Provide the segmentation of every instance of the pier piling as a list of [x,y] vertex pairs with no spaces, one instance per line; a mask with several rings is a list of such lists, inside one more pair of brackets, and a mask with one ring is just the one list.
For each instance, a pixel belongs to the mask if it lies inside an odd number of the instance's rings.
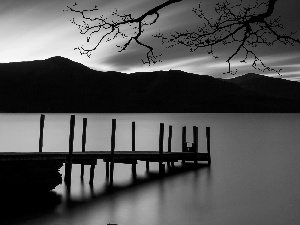
[[164,132],[164,123],[160,123],[160,127],[159,140],[159,174],[163,174],[164,172],[163,165],[164,167],[163,160],[163,148]]
[[194,149],[193,149],[195,154],[194,159],[195,157],[194,162],[195,166],[198,162],[197,158],[198,148],[198,127],[194,126],[193,127],[193,142],[194,146],[193,144]]
[[[182,129],[182,152],[185,152],[186,150],[186,127],[185,125]],[[182,160],[182,164],[186,163],[185,162],[185,160]]]
[[[135,152],[135,122],[132,122],[132,151]],[[133,163],[132,166],[132,174],[134,179],[136,179],[137,174],[136,171],[136,163]]]
[[110,182],[110,186],[114,185],[113,184],[113,180],[114,164],[114,158],[115,144],[115,140],[116,124],[116,119],[113,119],[112,122],[112,126],[111,143],[111,157],[110,172],[110,177],[109,175]]
[[[85,152],[86,140],[86,134],[87,122],[87,118],[83,118],[83,125],[82,140],[82,152]],[[84,175],[84,164],[81,164],[81,179],[83,179]]]
[[[172,140],[172,126],[169,126],[169,130],[168,145],[168,152],[169,152],[173,151],[171,150],[172,148],[171,144]],[[173,161],[171,162],[169,160],[168,165],[169,168],[171,165],[172,162],[172,167],[173,165]]]
[[39,146],[39,152],[42,152],[43,144],[43,133],[44,125],[45,115],[41,114],[40,119],[40,131]]
[[75,115],[71,115],[70,122],[70,127],[69,144],[69,153],[67,157],[67,159],[65,165],[65,180],[67,184],[67,185],[71,185],[71,179],[72,167],[72,163],[73,145],[74,137],[75,119]]
[[209,157],[208,164],[210,165],[211,164],[211,160],[210,147],[210,127],[206,127],[206,132],[207,146],[207,152]]

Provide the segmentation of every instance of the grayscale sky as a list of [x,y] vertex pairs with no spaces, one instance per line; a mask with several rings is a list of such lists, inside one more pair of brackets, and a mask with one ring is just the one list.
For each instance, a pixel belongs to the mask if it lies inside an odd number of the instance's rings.
[[[74,51],[74,48],[82,45],[86,46],[86,36],[80,35],[78,29],[69,21],[74,17],[80,23],[80,16],[73,13],[62,11],[77,2],[77,9],[90,9],[97,5],[100,9],[98,13],[107,15],[116,8],[122,13],[132,13],[135,17],[165,1],[162,0],[50,0],[0,0],[0,27],[1,31],[0,40],[0,63],[44,59],[55,56],[62,56],[83,64],[95,69],[104,71],[113,70],[129,73],[139,71],[170,70],[181,70],[192,73],[212,75],[216,77],[228,78],[232,75],[222,75],[228,68],[226,60],[233,50],[225,47],[216,50],[221,59],[216,60],[207,54],[207,49],[200,49],[192,54],[188,48],[178,47],[168,49],[152,36],[159,31],[166,34],[179,30],[193,29],[202,22],[192,11],[193,7],[198,7],[199,0],[185,0],[168,7],[160,11],[161,15],[159,21],[148,29],[143,35],[142,41],[155,47],[155,53],[163,54],[161,58],[162,62],[151,66],[141,64],[141,58],[145,58],[146,50],[140,46],[134,45],[130,46],[127,51],[120,53],[115,45],[125,43],[121,38],[113,42],[106,42],[100,45],[90,58],[80,55],[79,51]],[[272,47],[257,50],[258,55],[262,58],[267,65],[283,69],[282,74],[285,79],[300,80],[300,45],[291,46],[277,45]],[[288,31],[300,31],[300,0],[279,0],[275,8],[274,16],[280,15],[283,24]],[[231,64],[238,69],[238,76],[250,72],[261,73],[254,70],[250,65],[239,63],[239,59]],[[217,0],[202,0],[202,7],[209,15]],[[94,37],[89,44],[93,44],[98,38]],[[294,36],[300,39],[300,33]],[[233,2],[238,0],[230,0]]]

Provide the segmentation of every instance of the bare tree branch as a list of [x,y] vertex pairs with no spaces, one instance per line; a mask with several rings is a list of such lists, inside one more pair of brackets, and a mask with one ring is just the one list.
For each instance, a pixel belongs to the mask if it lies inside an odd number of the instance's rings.
[[[220,45],[233,45],[234,50],[231,55],[227,58],[228,70],[226,73],[235,74],[231,67],[231,61],[235,58],[244,53],[244,57],[240,62],[246,62],[252,59],[252,67],[263,72],[268,71],[272,71],[280,74],[280,71],[269,67],[260,59],[254,49],[264,45],[269,46],[279,43],[289,45],[300,44],[300,40],[293,37],[295,33],[285,34],[283,25],[280,22],[280,18],[272,18],[277,0],[258,0],[254,1],[249,5],[245,5],[242,0],[237,4],[232,4],[227,0],[222,1],[215,5],[216,18],[207,17],[201,7],[201,3],[193,11],[204,23],[192,32],[187,30],[183,32],[177,31],[167,36],[160,33],[153,36],[158,38],[169,47],[173,47],[177,45],[183,45],[189,48],[191,52],[204,48],[208,48],[207,53],[211,55],[215,58],[219,58],[215,53],[215,48]],[[120,37],[128,40],[120,47],[119,52],[125,51],[133,42],[147,49],[146,60],[142,60],[144,64],[154,64],[159,61],[159,55],[155,55],[153,47],[141,41],[142,35],[146,28],[156,23],[160,17],[159,11],[164,8],[169,7],[171,4],[180,2],[184,0],[168,0],[163,3],[149,10],[138,17],[133,17],[132,14],[119,14],[117,9],[111,14],[116,20],[110,20],[106,17],[102,15],[95,18],[88,16],[88,14],[99,10],[96,5],[94,9],[82,10],[75,9],[75,5],[67,7],[69,11],[80,14],[83,20],[81,24],[77,23],[73,17],[72,23],[76,25],[82,34],[88,35],[87,43],[94,34],[105,31],[98,41],[95,46],[89,49],[82,47],[77,47],[81,54],[85,54],[90,57],[91,53],[103,42],[112,40]],[[132,26],[133,34],[128,35],[122,30],[122,26]],[[146,22],[147,20],[152,19],[151,22]]]
[[[231,61],[243,52],[245,58],[240,61],[246,63],[249,59],[253,60],[252,67],[263,72],[270,71],[277,72],[280,76],[280,71],[266,66],[258,56],[254,49],[262,45],[272,46],[278,42],[291,45],[300,44],[300,40],[292,37],[296,33],[286,34],[280,34],[278,30],[284,30],[283,26],[280,22],[280,18],[270,19],[270,18],[274,11],[275,5],[278,0],[270,0],[263,2],[258,0],[251,5],[243,6],[243,0],[239,4],[233,5],[227,0],[216,5],[215,10],[218,17],[212,19],[212,18],[207,17],[201,8],[201,4],[196,8],[193,9],[194,13],[205,22],[195,31],[176,32],[167,37],[161,33],[154,36],[160,38],[163,44],[168,44],[169,48],[179,44],[189,47],[191,52],[198,50],[200,48],[204,48],[209,47],[208,54],[212,54],[214,58],[218,58],[213,49],[219,45],[234,45],[235,49],[231,55],[227,58],[228,70],[226,73],[232,74],[236,74],[237,71],[233,71],[231,67]],[[261,13],[257,13],[262,10],[264,11]]]
[[[124,25],[136,26],[133,28],[135,32],[123,46],[116,46],[120,48],[119,52],[126,50],[129,45],[134,41],[139,45],[146,48],[148,50],[146,54],[147,59],[141,61],[145,64],[155,64],[158,60],[159,55],[155,55],[153,51],[153,47],[140,41],[139,39],[144,31],[144,26],[148,26],[152,25],[158,21],[160,15],[159,11],[164,8],[174,3],[180,2],[184,0],[169,0],[143,13],[140,17],[134,18],[131,14],[119,15],[117,9],[111,15],[117,17],[117,21],[110,21],[102,15],[100,17],[94,18],[90,17],[86,14],[99,10],[97,6],[93,9],[84,10],[80,10],[73,8],[76,4],[71,7],[67,5],[68,11],[81,14],[83,20],[83,24],[77,23],[74,18],[70,21],[77,26],[81,34],[85,34],[88,35],[87,42],[89,42],[90,38],[96,33],[100,32],[104,30],[105,34],[99,39],[97,43],[93,48],[87,49],[82,46],[75,48],[79,50],[82,55],[86,54],[89,58],[92,52],[92,51],[96,50],[99,45],[104,41],[110,41],[118,37],[125,38],[129,37],[120,29]],[[146,23],[145,18],[155,16],[152,22]],[[97,22],[97,24],[92,26],[89,24],[93,22]],[[111,37],[109,36],[114,35]]]

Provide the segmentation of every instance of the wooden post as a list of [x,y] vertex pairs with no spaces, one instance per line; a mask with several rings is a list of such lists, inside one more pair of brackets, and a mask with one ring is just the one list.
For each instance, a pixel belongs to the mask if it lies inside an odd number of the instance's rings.
[[[85,152],[86,140],[86,134],[87,122],[87,118],[83,118],[83,126],[82,141],[82,152]],[[81,179],[83,179],[84,175],[84,164],[81,164]]]
[[75,115],[71,115],[70,122],[70,129],[69,144],[69,154],[72,154],[73,152],[73,146],[74,136],[75,120]]
[[[182,129],[182,152],[185,152],[186,148],[186,127],[185,125]],[[185,162],[185,160],[182,160],[182,164],[186,163]]]
[[87,118],[83,118],[83,126],[82,141],[82,152],[85,152],[86,140],[86,134],[87,122]]
[[164,172],[163,165],[164,167],[163,160],[163,148],[164,132],[164,124],[162,123],[160,123],[160,127],[159,140],[159,172],[161,176]]
[[[135,122],[132,122],[132,150],[134,153],[135,149]],[[134,179],[135,179],[137,174],[136,173],[136,163],[133,163],[132,166],[132,174]]]
[[111,156],[110,173],[110,184],[112,187],[113,183],[113,179],[114,165],[114,157],[115,143],[115,139],[116,123],[116,119],[113,119],[112,122],[112,126],[111,143]]
[[135,151],[135,122],[132,122],[132,151]]
[[[171,144],[172,138],[172,126],[169,126],[169,130],[168,145],[168,152],[171,152],[171,148],[172,148]],[[170,167],[170,162],[168,162],[168,167]]]
[[206,131],[207,145],[207,150],[209,158],[208,162],[209,166],[211,164],[211,160],[210,147],[210,127],[206,127]]
[[194,150],[193,148],[195,155],[194,163],[197,164],[198,162],[197,158],[198,148],[198,127],[194,126],[193,127],[193,140],[194,146],[193,144]]
[[73,145],[74,137],[75,119],[75,115],[71,115],[70,122],[70,128],[69,145],[69,155],[67,157],[67,162],[65,164],[65,180],[67,184],[67,185],[71,185],[71,181],[72,165],[72,161]]
[[40,131],[39,146],[39,152],[42,152],[43,144],[43,133],[44,125],[45,115],[41,114],[40,119]]
[[168,152],[171,152],[171,147],[172,133],[172,126],[169,126],[169,131],[168,144]]
[[90,177],[89,184],[92,185],[93,184],[94,176],[95,164],[93,164],[92,166],[91,164],[90,171]]

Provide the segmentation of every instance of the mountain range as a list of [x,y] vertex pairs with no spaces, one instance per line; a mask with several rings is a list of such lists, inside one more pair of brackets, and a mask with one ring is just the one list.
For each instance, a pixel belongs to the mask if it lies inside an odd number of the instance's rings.
[[125,74],[117,72],[104,72],[93,70],[81,64],[62,57],[54,57],[44,60],[26,62],[4,63],[0,64],[0,112],[26,112],[81,113],[127,113],[195,112],[237,113],[242,112],[300,112],[300,83],[277,78],[273,78],[255,74],[248,74],[230,79],[218,79],[205,75],[197,75],[175,70],[151,72],[140,72],[132,74]]

